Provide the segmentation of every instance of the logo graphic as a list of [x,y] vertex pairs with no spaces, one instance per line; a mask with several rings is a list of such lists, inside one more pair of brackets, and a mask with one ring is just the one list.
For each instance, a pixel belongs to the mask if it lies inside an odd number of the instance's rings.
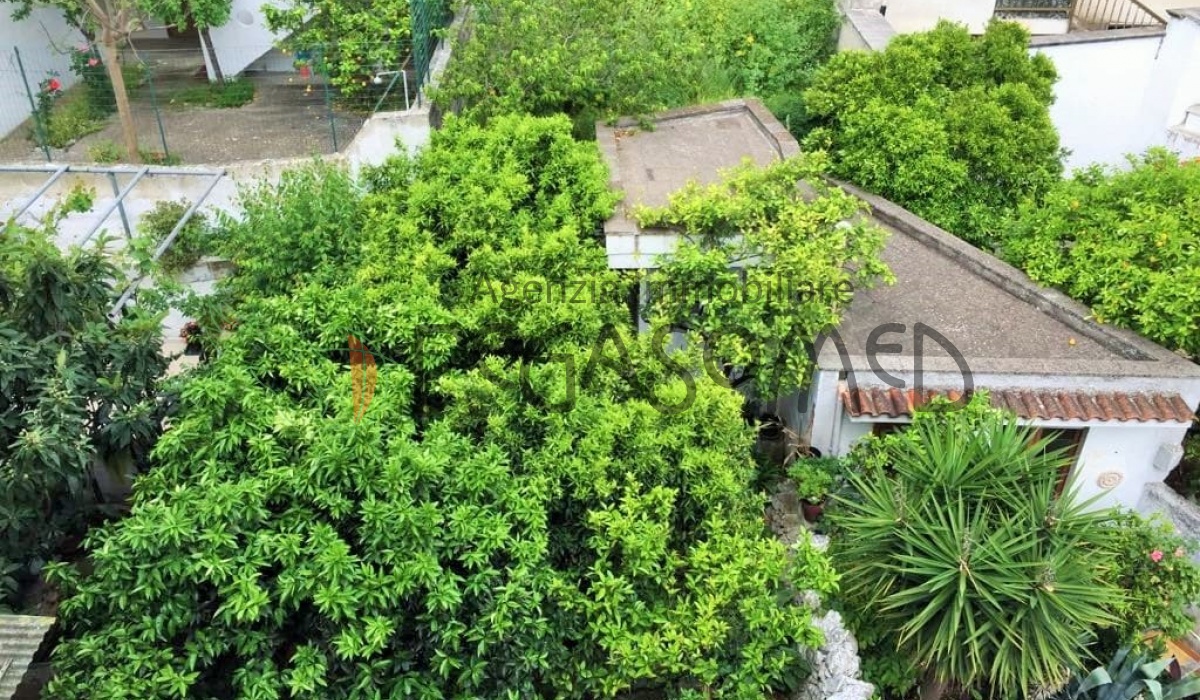
[[375,357],[367,347],[354,335],[348,335],[353,392],[353,409],[355,422],[360,422],[372,400],[375,389],[377,377],[377,370]]

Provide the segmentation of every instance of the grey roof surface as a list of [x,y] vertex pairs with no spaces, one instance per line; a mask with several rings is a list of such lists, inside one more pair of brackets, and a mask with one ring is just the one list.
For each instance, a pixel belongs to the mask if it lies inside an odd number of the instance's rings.
[[760,104],[751,100],[732,100],[715,104],[674,110],[655,115],[652,130],[641,129],[637,120],[623,119],[614,126],[597,124],[597,141],[610,167],[610,186],[627,194],[616,213],[606,226],[606,233],[635,235],[639,229],[632,219],[633,209],[639,205],[658,207],[667,205],[669,196],[692,180],[705,184],[718,182],[722,171],[738,165],[748,158],[761,165],[799,152],[799,146],[782,125]]
[[20,682],[41,644],[44,637],[54,623],[55,618],[49,617],[10,615],[0,615],[0,700],[7,700],[14,695]]
[[[858,291],[838,330],[851,355],[865,355],[869,335],[874,328],[887,323],[902,323],[908,327],[900,354],[912,356],[914,348],[912,329],[915,323],[923,323],[944,336],[967,358],[1037,358],[1112,359],[1113,350],[996,286],[983,283],[974,271],[888,226],[883,226],[890,234],[883,257],[897,278],[896,284]],[[931,342],[922,347],[925,357],[949,357],[948,352]],[[899,342],[900,335],[882,336],[881,342]]]
[[[1088,309],[1059,292],[1036,285],[1020,271],[888,201],[847,185],[840,185],[868,203],[872,220],[891,233],[883,255],[896,277],[896,284],[858,291],[838,330],[849,358],[843,359],[832,342],[823,345],[818,363],[823,367],[857,371],[872,368],[866,352],[871,331],[883,324],[904,324],[907,330],[878,337],[875,342],[900,344],[902,349],[881,363],[900,372],[914,365],[913,325],[921,322],[946,338],[976,372],[1154,378],[1159,377],[1200,378],[1200,367],[1132,333],[1093,322]],[[626,193],[625,200],[605,226],[611,257],[614,240],[648,238],[627,215],[635,204],[660,204],[691,178],[707,183],[719,180],[720,170],[749,158],[760,164],[800,152],[795,140],[770,113],[754,100],[737,100],[669,112],[652,119],[653,130],[636,129],[636,122],[624,121],[614,126],[597,125],[597,141],[611,169],[611,184]],[[951,355],[935,342],[926,341],[920,358],[928,371],[955,370]]]

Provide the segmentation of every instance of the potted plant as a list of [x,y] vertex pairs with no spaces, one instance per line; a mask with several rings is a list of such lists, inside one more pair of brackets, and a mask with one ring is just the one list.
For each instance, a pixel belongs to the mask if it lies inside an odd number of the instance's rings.
[[821,517],[825,502],[833,484],[834,478],[831,466],[836,460],[821,458],[798,459],[787,472],[795,485],[805,519],[810,522],[814,522]]

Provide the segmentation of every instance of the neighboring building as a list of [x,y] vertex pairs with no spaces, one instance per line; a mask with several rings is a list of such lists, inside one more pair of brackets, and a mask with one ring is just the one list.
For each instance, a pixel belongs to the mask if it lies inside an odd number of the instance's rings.
[[1175,6],[1176,0],[841,0],[842,11],[848,15],[858,11],[868,11],[886,17],[888,23],[898,34],[930,30],[942,19],[965,25],[973,33],[982,33],[991,19],[997,18],[1015,21],[1024,25],[1035,35],[1064,34],[1070,32],[1153,26],[1162,27],[1167,21],[1166,10]]
[[1068,171],[1097,163],[1124,168],[1127,154],[1138,154],[1153,146],[1167,147],[1185,158],[1200,157],[1200,9],[1164,9],[1180,0],[972,0],[949,3],[938,0],[854,0],[846,11],[838,42],[839,50],[883,50],[896,34],[930,29],[942,18],[966,24],[972,32],[982,32],[992,15],[1024,23],[1034,35],[1029,49],[1052,58],[1059,72],[1051,118],[1068,153],[1065,162]]
[[[1057,292],[1036,286],[1018,271],[886,200],[854,191],[869,203],[873,219],[891,234],[883,255],[897,277],[896,284],[858,292],[836,333],[820,345],[812,384],[804,394],[779,400],[776,410],[799,436],[826,455],[843,455],[863,436],[909,422],[913,408],[934,392],[954,397],[966,390],[988,390],[993,403],[1013,411],[1021,421],[1053,435],[1074,454],[1072,472],[1086,496],[1106,491],[1101,503],[1136,506],[1146,484],[1161,482],[1181,457],[1181,444],[1200,401],[1200,367],[1132,333],[1091,322],[1088,310]],[[610,268],[651,269],[679,242],[677,232],[641,230],[628,214],[635,205],[659,205],[690,179],[715,183],[720,170],[749,158],[761,165],[800,152],[797,143],[770,113],[753,101],[734,101],[664,113],[653,120],[653,130],[640,130],[636,121],[597,125],[597,140],[612,172],[612,186],[625,192],[625,201],[604,228]],[[914,352],[917,323],[941,335],[954,352],[925,336],[921,355]]]
[[1060,74],[1050,115],[1069,154],[1066,163],[1068,170],[1096,163],[1120,167],[1125,165],[1125,154],[1140,153],[1152,146],[1163,146],[1187,158],[1200,157],[1200,8],[1168,11],[1169,21],[1166,27],[1073,33],[1055,37],[1034,37],[1030,48],[1052,58]]
[[62,83],[64,89],[71,86],[77,79],[70,69],[70,52],[85,40],[80,33],[65,22],[59,9],[51,7],[36,7],[28,18],[18,21],[12,19],[11,13],[16,9],[16,5],[0,4],[0,97],[0,138],[9,134],[29,118],[32,110],[26,87],[27,79],[29,89],[36,92],[40,83],[53,75]]

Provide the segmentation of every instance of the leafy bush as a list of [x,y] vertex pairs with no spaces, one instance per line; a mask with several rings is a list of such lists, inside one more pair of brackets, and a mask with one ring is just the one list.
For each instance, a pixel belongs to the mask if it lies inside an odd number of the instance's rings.
[[705,57],[701,36],[688,28],[691,16],[682,3],[653,0],[502,0],[478,6],[469,39],[455,47],[455,58],[434,98],[446,106],[463,101],[474,114],[485,118],[504,113],[526,112],[539,115],[565,113],[574,117],[578,134],[590,134],[595,120],[626,114],[641,115],[696,99],[697,76],[715,57]]
[[1146,520],[1131,512],[1122,523],[1115,581],[1127,593],[1115,612],[1120,622],[1118,633],[1123,643],[1139,642],[1146,632],[1160,632],[1165,639],[1184,639],[1196,625],[1188,610],[1200,600],[1200,567],[1190,559],[1198,545],[1175,534],[1173,526],[1159,519]]
[[1009,415],[989,408],[984,397],[976,397],[965,410],[919,410],[909,430],[869,441],[861,449],[865,471],[847,476],[852,492],[838,498],[831,514],[835,531],[830,548],[842,578],[845,604],[859,608],[888,646],[901,652],[923,673],[922,698],[940,697],[950,686],[981,687],[1013,694],[1059,678],[1062,667],[1077,667],[1086,655],[1085,647],[1095,628],[1116,622],[1112,609],[1122,600],[1122,592],[1113,582],[1118,528],[1109,526],[1114,514],[1077,501],[1071,491],[1058,498],[1055,493],[1064,458],[1061,451],[1047,449],[1048,439],[1033,440],[1030,429],[1016,425]]
[[277,187],[264,182],[242,188],[239,193],[239,206],[243,213],[241,220],[222,215],[219,224],[217,252],[235,263],[239,273],[235,281],[239,293],[269,295],[281,293],[309,279],[333,279],[331,275],[358,260],[361,253],[359,191],[350,175],[336,166],[318,161],[307,167],[285,171]]
[[83,93],[73,90],[67,93],[53,105],[48,117],[43,124],[48,145],[54,148],[67,148],[84,136],[103,130],[105,124],[104,120],[95,117],[88,101]]
[[[646,317],[656,324],[692,333],[713,360],[715,369],[734,385],[753,381],[759,396],[779,396],[804,384],[812,365],[811,342],[819,333],[836,326],[855,289],[891,280],[891,273],[880,257],[886,238],[885,232],[869,222],[848,223],[862,210],[862,202],[821,179],[827,163],[819,154],[788,159],[762,169],[748,164],[732,169],[721,183],[706,188],[692,183],[673,195],[667,208],[636,212],[642,226],[674,228],[686,234],[675,252],[648,276],[651,292]],[[809,184],[798,189],[798,180]]]
[[[375,70],[400,70],[412,46],[412,27],[409,0],[291,0],[287,3],[263,6],[263,12],[268,28],[287,38],[283,46],[308,60],[317,63],[321,72],[329,75],[331,83],[345,95],[357,95],[368,86]],[[427,0],[420,4],[432,11],[449,6],[449,0]]]
[[702,0],[696,3],[697,26],[708,40],[706,50],[715,54],[730,73],[737,93],[767,97],[798,92],[807,86],[810,76],[834,51],[841,18],[834,3],[826,0]]
[[[237,327],[182,389],[180,412],[153,452],[159,467],[139,481],[131,516],[90,536],[90,570],[55,569],[57,580],[74,593],[59,608],[69,637],[56,653],[55,697],[446,697],[608,697],[631,692],[682,698],[758,698],[794,686],[805,670],[798,651],[820,641],[807,608],[792,603],[800,589],[829,593],[836,581],[826,558],[803,542],[791,554],[763,531],[761,497],[753,493],[752,433],[741,417],[742,396],[684,368],[662,364],[648,338],[637,338],[622,291],[572,305],[559,296],[526,300],[485,291],[490,283],[617,281],[593,235],[615,200],[595,147],[572,140],[567,118],[504,117],[485,128],[452,118],[413,162],[401,160],[371,172],[372,192],[359,198],[344,172],[319,165],[285,177],[279,190],[251,189],[244,219],[233,224],[239,268],[228,290]],[[363,339],[377,363],[372,372],[347,368],[346,335]],[[675,401],[690,388],[693,399],[685,412],[655,410],[660,399]],[[594,341],[607,327],[612,341],[595,354]]]
[[883,52],[844,52],[835,56],[817,72],[804,96],[804,108],[816,127],[804,140],[806,150],[823,149],[831,153],[834,174],[899,203],[974,244],[991,245],[997,241],[1004,217],[1023,200],[1043,195],[1059,180],[1062,168],[1059,140],[1048,113],[1056,71],[1045,55],[1028,56],[1028,32],[1018,25],[993,20],[981,38],[972,38],[965,28],[944,22],[928,32],[899,36]]
[[[181,229],[171,245],[158,260],[158,266],[169,274],[189,269],[206,253],[211,246],[206,218],[202,213],[196,212]],[[139,235],[134,242],[138,254],[147,262],[157,248],[169,235],[190,207],[186,200],[174,201],[164,200],[156,203],[153,209],[143,215],[139,223]]]
[[839,16],[832,0],[703,0],[699,2],[642,0],[557,0],[534,2],[527,0],[502,0],[477,6],[470,37],[460,46],[434,98],[445,107],[466,106],[471,114],[485,118],[504,113],[569,114],[575,122],[577,134],[591,135],[595,121],[624,115],[641,116],[661,109],[744,94],[771,95],[788,89],[798,91],[817,64],[831,52]]
[[1097,320],[1130,328],[1160,344],[1200,358],[1200,162],[1180,162],[1177,156],[1159,148],[1130,159],[1131,170],[1119,172],[1092,167],[1052,187],[1040,203],[1029,202],[1015,215],[1004,238],[1004,254],[1037,281],[1057,287],[1074,298],[1091,306]]
[[169,96],[168,104],[223,108],[235,108],[243,106],[253,101],[255,93],[255,84],[249,80],[231,79],[222,82],[210,83],[189,87],[174,92]]
[[69,254],[59,253],[46,232],[23,229],[10,222],[0,237],[0,387],[0,512],[0,561],[21,565],[15,577],[27,581],[55,552],[65,537],[80,535],[97,506],[92,473],[97,467],[123,472],[146,465],[146,453],[162,428],[155,383],[167,365],[159,354],[161,335],[158,319],[127,316],[114,325],[106,318],[120,276],[100,252],[77,250]]
[[[106,68],[103,63],[103,56],[94,46],[83,46],[70,53],[71,70],[78,76],[92,117],[100,121],[116,110],[116,99],[111,81]],[[132,81],[127,84],[131,87],[137,86],[137,81]]]
[[119,162],[123,156],[123,152],[119,146],[109,139],[104,139],[95,142],[88,147],[88,157],[93,161],[99,164],[111,164]]
[[[825,461],[831,458],[819,458],[798,460],[788,468],[788,477],[795,483],[798,496],[803,500],[813,503],[821,503],[827,497],[834,482],[834,475],[831,469],[833,465]],[[829,460],[835,464],[837,460]]]

